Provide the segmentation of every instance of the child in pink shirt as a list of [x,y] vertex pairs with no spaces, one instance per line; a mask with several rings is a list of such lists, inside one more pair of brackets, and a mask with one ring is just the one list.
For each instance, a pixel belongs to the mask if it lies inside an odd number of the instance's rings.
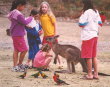
[[47,69],[48,66],[51,61],[52,54],[51,56],[50,53],[49,53],[51,49],[51,48],[48,44],[44,44],[41,48],[41,49],[36,55],[34,59],[34,64],[33,62],[34,66],[34,67],[38,68]]
[[51,61],[52,54],[51,56],[50,53],[49,53],[51,49],[51,48],[48,44],[44,44],[41,48],[41,50],[36,54],[34,59],[33,66],[37,68],[38,72],[32,75],[33,76],[36,78],[38,78],[39,74],[40,75],[44,78],[45,78],[49,77],[42,72],[43,71],[48,71],[47,67],[48,67]]

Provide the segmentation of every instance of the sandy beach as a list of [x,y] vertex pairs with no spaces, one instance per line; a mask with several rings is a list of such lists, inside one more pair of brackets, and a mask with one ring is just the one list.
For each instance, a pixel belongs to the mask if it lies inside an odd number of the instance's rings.
[[[11,70],[13,63],[12,61],[13,49],[11,37],[7,36],[6,33],[6,29],[9,28],[10,23],[9,22],[7,18],[1,17],[0,18],[0,87],[110,87],[110,77],[108,76],[99,76],[100,79],[98,80],[86,80],[80,79],[86,74],[82,72],[82,69],[80,64],[76,65],[76,73],[69,74],[65,73],[59,74],[61,79],[65,81],[71,85],[60,85],[62,86],[56,85],[56,84],[53,80],[53,75],[55,70],[58,70],[58,66],[53,64],[53,59],[50,65],[50,71],[44,73],[49,76],[47,77],[49,78],[43,79],[42,77],[36,78],[32,77],[31,75],[37,72],[36,70],[32,69],[30,69],[28,70],[26,78],[24,79],[19,78],[19,75],[24,74],[21,72],[12,72]],[[99,60],[99,72],[104,72],[102,73],[110,74],[110,26],[104,26],[98,30],[100,31],[99,35],[98,52],[97,57]],[[79,28],[77,23],[69,22],[57,22],[57,34],[61,36],[59,38],[58,40],[60,44],[69,44],[74,45],[80,48],[81,47],[80,32],[81,28]],[[63,62],[64,67],[64,71],[66,68],[66,62],[64,58],[61,58]],[[26,55],[24,62],[25,63],[27,59],[28,56]]]

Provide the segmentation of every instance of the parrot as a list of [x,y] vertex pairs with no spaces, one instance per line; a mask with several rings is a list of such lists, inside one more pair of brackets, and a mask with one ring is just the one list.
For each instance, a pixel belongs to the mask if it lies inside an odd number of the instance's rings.
[[40,71],[40,73],[43,78],[46,78],[49,77]]
[[22,75],[18,76],[23,79],[26,77],[27,73],[28,67],[25,67],[24,69],[24,73]]
[[38,72],[30,76],[34,76],[35,78],[39,78],[37,77],[40,76],[40,72]]
[[58,74],[57,75],[55,71],[54,74],[53,79],[57,84],[58,85],[70,85],[64,81],[59,79],[59,75]]
[[24,72],[23,74],[19,76],[20,78],[24,79],[26,76],[27,72]]
[[37,78],[39,78],[37,77],[41,75],[43,78],[47,78],[48,76],[43,73],[41,72],[43,71],[40,71],[30,76],[35,76],[33,77]]

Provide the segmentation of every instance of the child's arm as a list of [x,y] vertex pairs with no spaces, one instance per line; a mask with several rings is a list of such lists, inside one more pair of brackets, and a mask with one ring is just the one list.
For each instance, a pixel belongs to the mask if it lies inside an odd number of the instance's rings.
[[38,37],[39,35],[39,34],[34,28],[30,29],[26,28],[26,30],[28,34],[28,35]]
[[39,32],[38,30],[39,35],[42,35],[43,33],[42,27],[39,23]]
[[43,30],[39,30],[39,32],[38,32],[40,36],[43,34]]
[[50,55],[46,55],[46,57],[53,57],[53,56],[49,54]]
[[32,17],[30,17],[27,19],[25,19],[23,15],[18,15],[17,20],[20,24],[25,25],[26,25],[32,21]]
[[27,25],[25,26],[29,29],[31,29],[33,28]]
[[43,52],[43,54],[46,58],[49,57],[53,57],[53,56],[46,52]]
[[47,52],[46,57],[54,57],[48,52]]
[[98,11],[97,10],[98,16],[98,23],[101,27],[102,25],[102,23],[101,18]]
[[86,11],[80,16],[79,21],[79,26],[81,27],[85,27],[88,23],[88,19],[87,21],[88,17],[88,13]]
[[56,23],[53,23],[54,27],[54,35],[56,35]]
[[54,27],[54,35],[56,35],[56,21],[55,17],[49,16],[52,23]]

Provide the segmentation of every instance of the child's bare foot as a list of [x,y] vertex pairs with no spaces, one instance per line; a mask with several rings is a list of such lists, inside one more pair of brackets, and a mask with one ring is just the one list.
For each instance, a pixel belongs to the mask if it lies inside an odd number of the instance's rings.
[[86,75],[82,78],[85,80],[93,80],[93,76],[90,76]]
[[99,79],[98,73],[95,73],[94,71],[93,79]]
[[99,77],[98,75],[94,75],[93,78],[93,79],[97,79],[98,81]]
[[94,75],[93,79],[99,80],[99,77],[95,76]]
[[30,66],[30,63],[27,62],[25,65]]

